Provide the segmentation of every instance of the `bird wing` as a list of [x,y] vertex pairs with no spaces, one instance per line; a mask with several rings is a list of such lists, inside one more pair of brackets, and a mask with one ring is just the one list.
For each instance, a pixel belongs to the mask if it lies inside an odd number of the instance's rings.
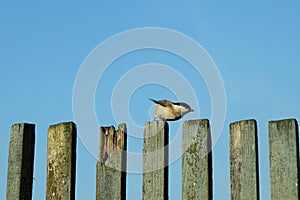
[[158,104],[164,107],[168,107],[172,106],[172,102],[171,102],[167,100],[160,100],[148,99],[150,100],[157,104]]

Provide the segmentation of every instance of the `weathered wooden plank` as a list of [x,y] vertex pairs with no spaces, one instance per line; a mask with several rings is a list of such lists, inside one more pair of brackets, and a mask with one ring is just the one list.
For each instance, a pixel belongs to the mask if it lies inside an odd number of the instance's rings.
[[153,121],[145,123],[144,132],[143,158],[143,188],[142,199],[147,200],[153,200],[168,199],[168,137],[168,123],[164,123],[163,121]]
[[250,200],[259,199],[259,181],[258,156],[257,125],[255,120],[245,120],[237,122],[230,124],[230,170],[231,192],[231,199],[234,200],[248,199]]
[[10,142],[8,164],[8,172],[7,181],[6,198],[7,200],[26,199],[31,199],[32,197],[33,170],[34,164],[34,157],[35,135],[35,125],[33,124],[21,123],[23,124],[16,124],[12,125],[11,130]]
[[67,122],[49,126],[48,132],[48,149],[47,172],[47,180],[46,195],[46,199],[51,200],[55,200],[60,199],[64,200],[71,199],[75,199],[75,187],[76,165],[76,141],[77,137],[76,126],[73,122]]
[[270,163],[271,196],[272,200],[280,200],[287,199],[291,200],[295,199],[299,199],[299,140],[298,125],[296,119],[285,119],[287,120],[273,121],[269,121],[269,133]]
[[182,144],[183,151],[182,162],[182,199],[187,200],[208,200],[212,199],[212,165],[211,144],[210,130],[209,121],[206,119],[202,120],[193,120],[185,121],[183,125],[183,129],[182,136],[183,137]]
[[96,200],[115,200],[126,199],[126,166],[127,158],[126,154],[127,146],[127,131],[126,124],[120,124],[117,131],[115,129],[113,126],[107,127],[100,127],[100,143],[99,160],[97,163],[96,186]]

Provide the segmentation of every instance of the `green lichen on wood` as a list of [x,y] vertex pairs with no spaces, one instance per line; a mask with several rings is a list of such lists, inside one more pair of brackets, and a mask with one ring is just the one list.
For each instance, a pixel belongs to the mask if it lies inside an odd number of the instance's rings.
[[76,136],[77,138],[76,125],[72,122],[67,122],[49,126],[48,132],[48,149],[47,172],[47,178],[46,199],[52,200],[57,199],[75,199],[75,185],[76,163]]
[[271,196],[272,200],[277,200],[287,199],[291,200],[295,199],[299,199],[299,140],[298,125],[296,119],[285,119],[287,120],[273,121],[269,121],[269,132],[270,164]]
[[205,120],[193,120],[185,121],[183,125],[183,130],[182,135],[183,139],[182,144],[183,151],[182,162],[182,199],[187,200],[199,200],[212,199],[212,165],[211,152],[210,129],[208,120],[204,119]]
[[10,144],[9,151],[8,168],[7,185],[6,198],[7,200],[24,199],[31,199],[32,197],[33,170],[34,160],[35,131],[35,124],[30,124],[23,123],[17,124],[12,125],[11,129]]
[[230,124],[230,169],[231,191],[231,200],[250,199],[259,199],[259,185],[258,178],[259,180],[258,171],[258,156],[257,133],[257,125],[255,120],[244,120]]

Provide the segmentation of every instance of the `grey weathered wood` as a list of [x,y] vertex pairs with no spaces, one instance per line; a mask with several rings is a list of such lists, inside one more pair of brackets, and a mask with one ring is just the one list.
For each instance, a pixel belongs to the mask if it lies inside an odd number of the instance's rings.
[[201,120],[191,120],[185,121],[183,125],[182,138],[183,138],[182,143],[183,152],[182,161],[182,200],[208,200],[212,199],[212,167],[211,146],[211,142],[209,121],[206,119]]
[[76,164],[76,141],[77,137],[76,126],[73,122],[67,122],[49,126],[48,132],[48,149],[47,172],[47,180],[46,195],[46,199],[51,200],[55,200],[60,199],[64,200],[71,199],[75,199],[75,186]]
[[100,127],[100,142],[99,161],[97,162],[96,185],[96,200],[115,200],[126,199],[126,163],[127,155],[126,157],[127,143],[127,131],[126,124],[120,124],[117,131],[113,126],[107,127]]
[[6,198],[7,200],[26,199],[31,199],[32,197],[33,170],[34,162],[34,156],[35,134],[35,124],[29,124],[23,123],[21,124],[16,124],[12,125],[11,130],[10,142],[8,164],[8,172],[7,181]]
[[257,125],[255,120],[244,120],[230,124],[230,170],[231,192],[231,199],[234,200],[248,199],[250,200],[259,199],[259,190],[258,157],[257,132]]
[[168,123],[164,123],[163,121],[153,121],[145,123],[144,132],[143,158],[143,188],[142,199],[147,200],[153,200],[168,199],[168,137]]
[[269,122],[269,133],[270,163],[271,196],[272,200],[280,200],[287,199],[291,200],[295,199],[299,199],[299,140],[297,120],[293,119],[286,119],[288,120],[272,121]]

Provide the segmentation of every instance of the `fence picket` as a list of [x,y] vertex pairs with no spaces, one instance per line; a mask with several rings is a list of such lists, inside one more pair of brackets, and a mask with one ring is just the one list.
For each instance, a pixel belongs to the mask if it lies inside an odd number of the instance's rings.
[[76,160],[76,141],[77,137],[76,126],[73,122],[67,122],[49,126],[48,132],[48,148],[47,171],[47,180],[46,195],[46,199],[50,200],[54,200],[61,199],[66,200],[71,199],[71,200],[75,199]]
[[10,145],[9,149],[8,170],[6,196],[6,200],[25,199],[31,199],[32,197],[33,172],[34,160],[35,131],[35,124],[29,124],[23,123],[21,124],[13,124],[11,128]]
[[287,199],[291,200],[295,199],[299,199],[299,140],[297,120],[293,119],[285,119],[287,120],[273,121],[269,121],[269,133],[270,163],[271,196],[272,200],[277,200]]
[[259,179],[258,156],[257,125],[255,120],[244,120],[230,124],[230,170],[231,192],[231,200],[249,199],[250,200],[259,199]]
[[145,123],[144,137],[143,156],[143,169],[144,173],[143,176],[143,188],[142,199],[149,200],[153,200],[168,199],[168,146],[166,146],[168,143],[168,123],[164,123],[163,121],[153,121]]
[[96,186],[96,200],[117,200],[126,199],[126,161],[127,139],[127,131],[126,124],[120,124],[117,131],[113,126],[107,127],[100,127],[100,135],[99,158],[97,163]]
[[182,138],[183,136],[182,147],[183,145],[182,168],[182,199],[187,200],[187,199],[198,200],[208,200],[212,199],[212,163],[211,142],[209,121],[205,119],[203,120],[193,120],[185,121],[183,125]]

